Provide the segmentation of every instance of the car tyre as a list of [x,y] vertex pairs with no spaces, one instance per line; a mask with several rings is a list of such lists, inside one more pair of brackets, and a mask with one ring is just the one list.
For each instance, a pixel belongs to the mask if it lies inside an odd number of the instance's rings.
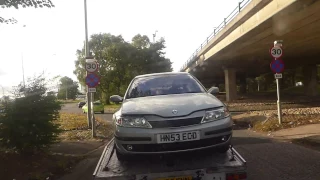
[[218,147],[217,152],[221,153],[225,153],[229,150],[230,146],[229,142],[228,144],[224,145],[220,147]]
[[120,151],[116,148],[115,147],[116,155],[117,157],[120,162],[124,162],[129,160],[129,158],[130,160],[129,155],[125,155],[119,152]]

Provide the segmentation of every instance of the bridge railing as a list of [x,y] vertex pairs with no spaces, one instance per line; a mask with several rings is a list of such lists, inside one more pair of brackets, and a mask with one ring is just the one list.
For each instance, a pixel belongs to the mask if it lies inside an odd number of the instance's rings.
[[188,67],[194,62],[196,61],[197,56],[198,52],[204,48],[209,42],[212,39],[219,34],[219,32],[227,26],[230,21],[234,19],[235,16],[239,14],[244,7],[246,7],[251,0],[241,0],[243,1],[239,2],[237,7],[225,18],[224,19],[218,26],[214,28],[214,30],[206,39],[200,46],[200,47],[196,49],[196,50],[191,56],[183,65],[180,70],[180,71],[184,71]]

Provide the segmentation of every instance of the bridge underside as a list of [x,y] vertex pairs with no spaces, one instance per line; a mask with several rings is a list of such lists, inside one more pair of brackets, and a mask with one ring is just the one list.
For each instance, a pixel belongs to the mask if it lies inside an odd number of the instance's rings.
[[237,74],[244,73],[250,77],[255,77],[261,74],[270,72],[270,63],[272,59],[268,50],[272,47],[275,40],[283,40],[283,50],[284,54],[282,59],[285,63],[285,68],[287,69],[296,68],[301,66],[320,63],[320,1],[312,0],[300,0],[292,4],[280,12],[265,21],[227,46],[192,69],[190,73],[194,74],[199,80],[207,86],[209,86],[225,82],[225,76],[224,69],[228,69],[231,68],[236,70]]

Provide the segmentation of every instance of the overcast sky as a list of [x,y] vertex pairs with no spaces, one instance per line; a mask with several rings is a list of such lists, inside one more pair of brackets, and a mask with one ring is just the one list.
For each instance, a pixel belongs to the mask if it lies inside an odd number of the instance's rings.
[[[10,25],[4,24],[0,24],[0,93],[2,96],[2,86],[6,94],[12,86],[19,84],[22,80],[22,58],[24,62],[25,76],[27,78],[45,71],[46,75],[50,77],[58,75],[70,77],[77,80],[73,73],[76,50],[82,48],[85,35],[84,26],[84,5],[83,0],[51,0],[55,4],[55,8],[49,9],[48,8],[40,9],[29,8],[25,9],[1,9],[0,16],[7,18],[14,17],[19,21],[18,24]],[[219,25],[223,20],[238,4],[239,0],[88,0],[87,4],[88,8],[88,28],[89,34],[100,33],[110,33],[114,35],[122,35],[126,41],[130,41],[133,36],[139,33],[143,35],[147,35],[152,41],[152,35],[157,29],[156,40],[163,36],[166,41],[166,57],[172,59],[174,71],[178,71],[183,64],[200,45],[205,40],[207,36],[213,32],[214,27]]]

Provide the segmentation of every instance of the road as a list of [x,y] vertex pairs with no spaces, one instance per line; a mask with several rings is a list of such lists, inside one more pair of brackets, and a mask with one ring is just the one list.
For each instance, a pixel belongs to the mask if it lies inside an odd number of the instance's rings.
[[[76,103],[66,103],[68,104],[64,104],[61,110],[61,112],[76,113],[83,114],[82,109],[78,107]],[[108,121],[111,121],[112,119],[112,114],[108,113],[103,114],[97,113],[95,113],[95,117],[98,118]]]
[[[248,179],[253,180],[280,180],[284,179],[289,180],[316,180],[320,179],[320,152],[297,145],[286,142],[280,142],[246,129],[234,130],[233,141],[234,146],[247,161],[248,173]],[[74,104],[66,104],[62,111],[67,112],[81,113],[81,110]],[[97,117],[110,121],[112,116],[109,114],[97,115]],[[93,171],[96,162],[91,162],[92,167],[88,167],[89,172]],[[78,175],[78,177],[91,177],[92,173],[87,173],[82,176]],[[94,161],[98,161],[98,156]]]
[[239,152],[246,160],[248,165],[248,173],[249,179],[269,180],[274,179],[274,180],[278,179],[295,180],[313,180],[320,179],[319,171],[320,167],[320,152],[287,142],[282,142],[271,139],[267,137],[262,136],[258,134],[248,130],[235,130],[234,133],[233,142],[234,146]]

